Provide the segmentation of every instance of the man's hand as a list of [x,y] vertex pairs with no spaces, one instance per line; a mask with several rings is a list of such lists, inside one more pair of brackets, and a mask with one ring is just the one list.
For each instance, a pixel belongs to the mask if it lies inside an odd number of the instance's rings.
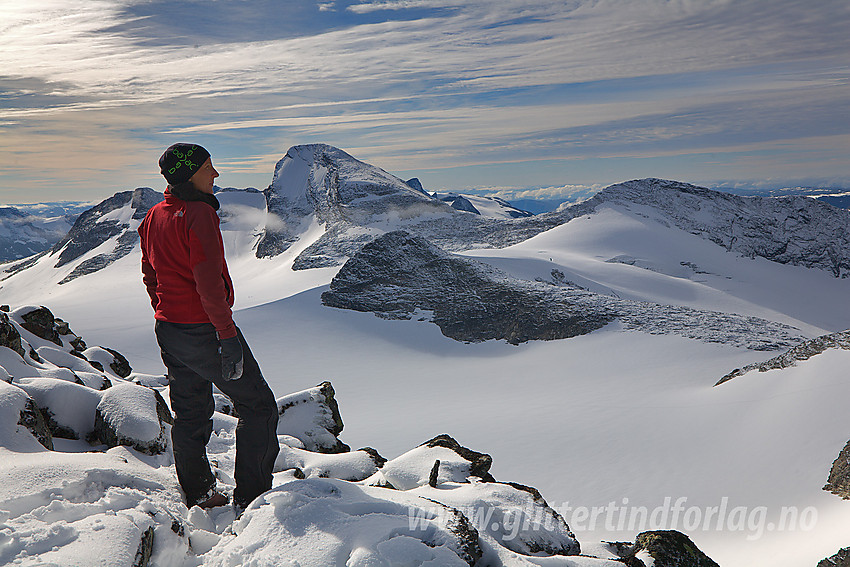
[[222,366],[222,376],[225,381],[236,380],[241,378],[243,371],[243,351],[238,336],[225,339],[220,339],[220,350]]

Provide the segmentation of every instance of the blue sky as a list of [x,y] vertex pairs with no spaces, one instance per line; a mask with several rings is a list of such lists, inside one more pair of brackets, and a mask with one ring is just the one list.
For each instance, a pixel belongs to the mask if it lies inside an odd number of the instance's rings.
[[418,176],[428,190],[478,191],[513,198],[558,198],[632,178],[661,177],[710,186],[776,186],[809,185],[850,187],[850,3],[845,0],[561,0],[380,0],[376,1],[238,0],[0,0],[0,203],[101,199],[136,186],[164,187],[156,162],[163,149],[175,141],[199,142],[211,151],[223,186],[266,188],[276,163],[293,144],[328,142],[404,178]]

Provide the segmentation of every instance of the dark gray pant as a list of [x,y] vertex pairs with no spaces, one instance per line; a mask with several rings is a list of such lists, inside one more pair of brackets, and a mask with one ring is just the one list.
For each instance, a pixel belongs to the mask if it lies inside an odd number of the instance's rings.
[[241,332],[236,329],[243,349],[244,365],[243,375],[239,380],[227,381],[222,380],[218,338],[212,324],[181,324],[156,321],[155,330],[163,361],[168,369],[172,410],[175,414],[175,421],[172,431],[172,442],[177,475],[189,506],[196,504],[216,485],[205,451],[212,432],[212,417],[214,410],[212,383],[232,400],[239,417],[236,433],[236,450],[234,503],[245,508],[255,498],[271,488],[273,466],[279,451],[277,435],[278,411],[274,396],[267,384]]

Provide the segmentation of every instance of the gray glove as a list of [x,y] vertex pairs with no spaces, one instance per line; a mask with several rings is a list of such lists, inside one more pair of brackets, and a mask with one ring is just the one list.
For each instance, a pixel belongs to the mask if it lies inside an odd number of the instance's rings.
[[236,380],[242,377],[243,369],[243,351],[238,336],[225,339],[219,339],[220,347],[219,351],[221,356],[222,370],[222,376],[225,381]]

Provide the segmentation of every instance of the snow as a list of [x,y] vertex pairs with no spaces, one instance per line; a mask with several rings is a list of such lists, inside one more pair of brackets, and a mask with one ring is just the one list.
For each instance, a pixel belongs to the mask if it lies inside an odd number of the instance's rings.
[[106,422],[114,428],[119,437],[136,440],[145,443],[156,441],[163,433],[160,423],[155,410],[156,402],[153,390],[140,386],[119,383],[104,391],[102,398],[97,408]]
[[89,387],[66,381],[47,378],[25,378],[15,381],[15,385],[22,389],[35,401],[39,408],[47,408],[57,424],[83,436],[94,430],[94,420],[95,412],[102,399],[102,393]]
[[[832,349],[790,368],[742,376],[715,388],[713,384],[730,370],[771,357],[763,353],[676,337],[623,331],[617,324],[574,339],[511,346],[503,343],[458,344],[428,322],[382,320],[372,315],[322,307],[319,299],[337,269],[291,270],[295,257],[324,232],[313,216],[299,232],[303,237],[279,257],[258,259],[251,253],[259,220],[221,223],[237,297],[235,316],[276,396],[308,389],[325,380],[332,381],[346,426],[340,438],[352,447],[371,446],[396,463],[385,471],[411,491],[392,491],[321,476],[361,475],[370,469],[365,453],[351,452],[348,462],[283,445],[273,489],[231,526],[227,511],[204,513],[184,509],[168,456],[146,457],[124,447],[97,454],[81,444],[62,445],[62,452],[48,452],[19,427],[13,409],[23,401],[21,388],[0,383],[0,511],[0,562],[37,557],[64,565],[83,557],[96,565],[99,549],[127,549],[149,525],[156,529],[154,564],[181,567],[203,565],[376,565],[396,559],[450,566],[457,556],[429,546],[408,527],[408,509],[437,490],[422,484],[434,462],[419,461],[409,449],[440,433],[451,433],[462,445],[492,455],[494,478],[534,486],[565,520],[586,551],[603,557],[599,541],[632,541],[638,530],[653,528],[633,510],[668,512],[662,529],[679,529],[723,567],[813,565],[849,544],[850,504],[821,490],[833,461],[847,441],[850,352]],[[553,268],[587,289],[626,298],[750,315],[797,326],[807,337],[850,328],[850,281],[820,271],[743,257],[696,236],[611,204],[512,247],[466,252],[520,278],[550,280]],[[140,280],[138,250],[92,275],[56,285],[74,266],[97,253],[93,251],[57,270],[50,256],[1,283],[4,304],[45,304],[91,344],[107,345],[126,355],[137,372],[163,375],[149,302]],[[45,364],[43,369],[7,349],[0,349],[0,366],[37,397],[44,376],[74,378],[72,373]],[[605,559],[525,557],[498,544],[498,533],[481,535],[485,557],[510,565],[613,565]],[[232,482],[234,418],[216,414],[209,455],[224,486]],[[457,479],[441,466],[441,494],[459,506],[479,501],[474,485],[451,485]],[[798,512],[794,525],[779,526],[783,509]],[[61,419],[84,421],[69,402]],[[181,522],[188,536],[176,536],[169,513]],[[234,204],[260,211],[254,196]],[[299,481],[284,469],[301,468],[309,478]],[[156,436],[149,414],[142,435]],[[189,554],[187,537],[201,556]],[[37,349],[57,346],[32,340]],[[608,261],[618,257],[635,259],[629,263]],[[725,501],[726,515],[715,529]],[[674,524],[673,505],[681,505]]]

